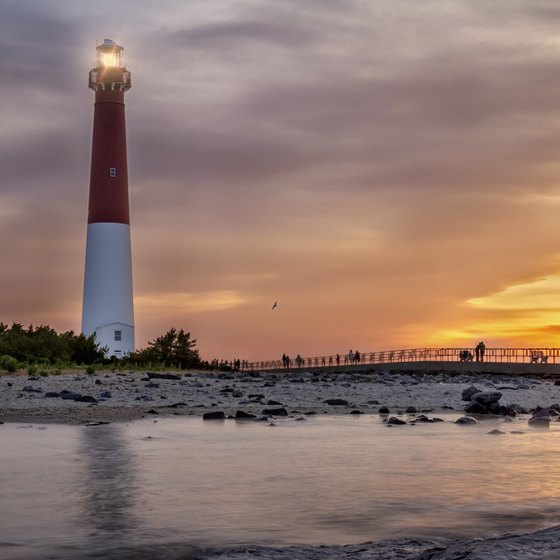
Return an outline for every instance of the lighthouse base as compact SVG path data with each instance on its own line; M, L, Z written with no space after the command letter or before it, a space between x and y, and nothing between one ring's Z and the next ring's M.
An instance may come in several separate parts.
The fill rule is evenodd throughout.
M106 348L105 355L108 359L116 358L122 358L134 350L134 327L130 325L126 325L122 323L114 323L95 328L96 340L101 348Z
M82 332L88 336L95 333L99 346L107 348L106 356L122 357L134 351L134 316L133 312L130 228L128 224L102 222L89 224L87 232L86 257L82 319Z

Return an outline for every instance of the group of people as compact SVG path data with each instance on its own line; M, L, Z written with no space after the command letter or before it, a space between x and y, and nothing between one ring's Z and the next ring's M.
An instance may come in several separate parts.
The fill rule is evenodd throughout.
M353 352L351 348L348 354L348 363L351 364L359 364L361 360L361 356L359 351Z
M248 360L242 360L238 359L227 361L229 360L223 360L213 359L210 365L216 368L230 368L237 371L247 369L249 364Z
M475 356L477 362L484 362L485 347L484 341L480 341L476 346L474 350L475 350ZM466 349L459 352L459 358L461 362L473 362L474 357L471 351Z
M285 369L289 369L292 363L292 361L289 356L284 353L282 356L282 362L283 366ZM295 359L294 362L297 367L301 367L304 365L305 361L301 356L302 355L298 354Z

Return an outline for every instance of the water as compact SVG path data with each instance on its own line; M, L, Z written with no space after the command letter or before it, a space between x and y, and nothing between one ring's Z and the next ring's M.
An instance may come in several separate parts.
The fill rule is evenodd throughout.
M218 546L239 543L272 544L345 544L403 536L489 536L510 531L533 530L559 522L560 516L560 423L553 423L548 431L529 428L526 420L486 422L474 427L462 427L451 423L457 416L447 416L445 423L388 428L378 417L341 417L329 416L300 421L285 419L274 423L204 422L199 418L166 418L94 427L59 425L6 424L0 427L1 468L0 473L0 558L61 558L76 551L98 552L103 559L120 547L181 543ZM496 427L507 433L499 436L486 433Z

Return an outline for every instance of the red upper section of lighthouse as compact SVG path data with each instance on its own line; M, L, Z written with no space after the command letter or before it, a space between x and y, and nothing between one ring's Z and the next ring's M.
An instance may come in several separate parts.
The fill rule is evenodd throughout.
M89 87L95 91L95 100L90 183L88 223L107 222L129 224L128 180L124 94L130 87L130 75L122 61L122 47L107 39L97 47L97 60L89 76Z

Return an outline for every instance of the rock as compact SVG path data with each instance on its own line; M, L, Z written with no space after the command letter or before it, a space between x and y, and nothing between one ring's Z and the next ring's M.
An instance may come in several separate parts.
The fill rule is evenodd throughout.
M167 408L176 408L184 406L188 406L187 403L183 402L179 402L168 405L167 404Z
M515 416L518 414L527 414L527 410L519 404L513 403L514 404L507 405L508 412L507 413L508 416Z
M284 406L283 403L279 402L275 400L269 399L266 404L270 406Z
M181 376L176 374L164 373L157 373L147 372L146 375L147 375L149 379L156 379L175 380L180 380Z
M348 414L355 415L360 415L364 413L359 410L353 410Z
M390 417L387 422L388 425L405 425L406 423L406 422L396 417Z
M560 386L560 380L556 380L554 383L555 386Z
M471 385L471 386L464 390L462 392L461 397L462 395L462 400L466 401L470 401L473 395L482 391L473 385Z
M100 398L112 398L112 395L110 391L102 391L100 395Z
M478 421L474 418L470 416L465 416L456 420L455 423L461 425L474 425L478 424Z
M488 414L488 411L486 407L480 403L479 403L475 401L474 402L470 402L465 408L465 412L469 414Z
M213 411L215 412L211 412L205 413L203 415L203 420L221 420L225 419L225 413L222 411Z
M84 426L90 427L93 426L106 425L111 423L108 421L89 421L84 424Z
M347 400L341 399L327 399L323 401L324 403L333 406L348 406L349 402Z
M45 398L58 398L61 396L60 393L52 391L45 393Z
M550 417L546 416L536 416L538 417L533 417L529 419L528 424L534 426L548 427L550 424Z
M145 385L146 388L159 388L161 384L157 383L150 382Z
M147 414L158 415L159 413L159 412L153 409L151 409L145 412Z
M537 408L533 414L533 418L543 417L547 417L548 419L551 415L550 412L551 412L549 408Z
M408 408L407 406L406 413L409 414L413 414L417 413L417 411L416 407L410 406Z
M243 411L241 410L237 410L235 415L235 419L237 420L244 419L255 419L256 417L257 416Z
M96 379L95 382L96 385L101 385L102 383L103 382L99 379Z
M471 402L474 400L479 403L486 405L494 403L499 401L502 397L502 393L498 391L488 391L486 392L481 392L473 394L471 398Z
M23 387L22 391L24 392L35 393L39 393L43 392L42 390L37 388L37 389L29 385L24 387Z
M389 408L385 406L383 406L378 410L379 414L389 414L390 412Z
M274 409L265 409L260 413L264 416L288 416L288 411L284 408L276 408Z
M498 429L494 429L487 433L487 434L492 435L503 435L506 433Z
M80 395L79 397L74 399L77 402L95 403L99 402L93 396L87 395Z
M64 400L78 400L82 395L78 393L72 391L66 390L62 390L60 393L60 398Z

